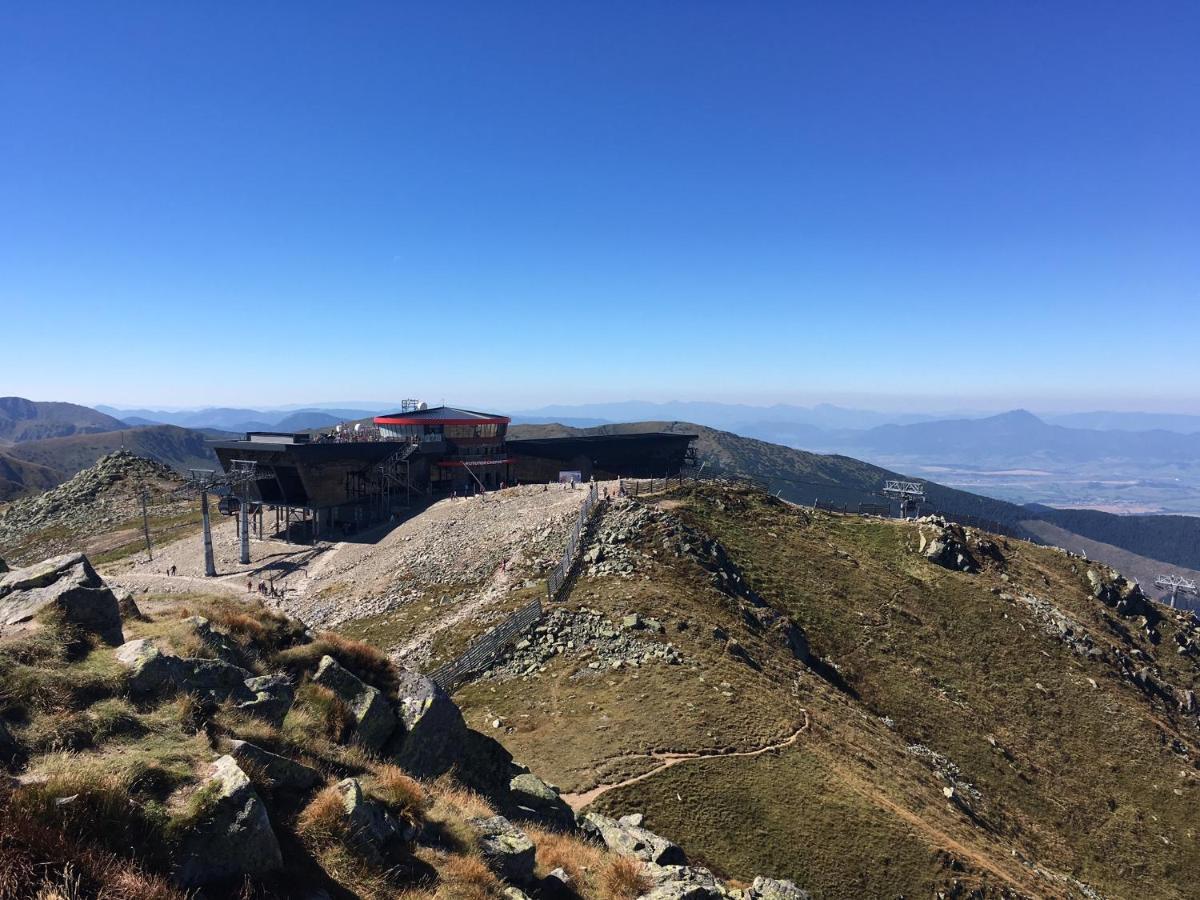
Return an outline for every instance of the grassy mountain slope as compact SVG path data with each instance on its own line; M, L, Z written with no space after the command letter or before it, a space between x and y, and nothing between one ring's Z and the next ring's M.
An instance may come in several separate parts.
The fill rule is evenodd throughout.
M128 427L120 420L90 408L71 403L30 401L20 397L0 397L0 445L18 443L72 435L122 430Z
M457 694L470 721L498 723L506 747L574 793L576 802L645 812L650 828L676 836L690 853L734 877L761 870L796 879L820 897L962 896L969 889L987 896L1199 896L1190 874L1200 861L1194 824L1199 810L1197 716L1179 705L1200 678L1193 651L1176 652L1197 634L1170 614L1148 629L1136 615L1122 615L1091 596L1086 563L1053 549L1009 540L977 575L943 569L917 553L917 524L806 513L759 492L705 484L661 499L664 512L636 528L625 515L598 527L614 535L603 552L632 565L626 576L586 567L562 608L565 618L598 612L616 628L655 644L670 641L683 656L679 666L656 660L592 667L599 657L564 632L548 638L562 646L531 667L505 665ZM787 616L805 631L814 661L802 665L781 636L778 616ZM621 629L634 613L651 626Z

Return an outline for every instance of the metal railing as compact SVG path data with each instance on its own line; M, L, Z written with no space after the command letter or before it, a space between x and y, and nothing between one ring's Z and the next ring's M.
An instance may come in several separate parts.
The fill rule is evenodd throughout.
M428 677L446 691L451 692L477 674L487 669L507 644L542 618L543 608L540 598L536 598L503 622L486 632L469 645L468 649L458 657L429 673Z
M599 503L598 487L592 482L568 537L567 543L557 564L547 577L547 599L552 602L557 598L568 578L579 550L587 523Z

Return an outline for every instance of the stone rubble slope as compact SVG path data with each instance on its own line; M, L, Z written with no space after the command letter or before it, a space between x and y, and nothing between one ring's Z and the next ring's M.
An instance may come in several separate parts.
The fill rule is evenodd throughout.
M495 574L505 565L521 576L510 583L542 576L558 559L586 493L581 490L565 490L560 487L524 486L497 491L480 497L441 500L407 520L373 544L344 543L314 570L302 595L285 599L280 605L284 611L312 624L330 627L352 620L381 614L430 595L464 598L486 587Z
M87 531L102 532L141 514L140 501L134 490L137 484L145 484L149 490L149 512L154 516L177 513L187 508L187 499L169 493L182 482L180 476L166 465L134 454L126 450L118 450L104 456L63 483L41 494L16 500L0 516L0 548L16 547L40 532L55 529L65 533L57 547L42 546L43 550L67 550L76 543L70 534Z

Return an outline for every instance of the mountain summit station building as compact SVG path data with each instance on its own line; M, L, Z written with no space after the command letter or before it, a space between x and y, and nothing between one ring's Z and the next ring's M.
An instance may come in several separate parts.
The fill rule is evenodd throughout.
M671 433L613 434L508 439L508 416L443 406L430 408L409 401L401 411L319 433L248 432L242 440L215 441L212 446L224 471L231 472L237 464L254 463L256 477L235 491L237 498L250 503L256 517L254 527L261 538L264 528L264 508L273 510L276 531L301 542L340 537L373 522L389 519L398 509L439 498L484 492L515 484L557 481L563 472L587 480L598 478L675 476L695 459L690 446L696 435Z

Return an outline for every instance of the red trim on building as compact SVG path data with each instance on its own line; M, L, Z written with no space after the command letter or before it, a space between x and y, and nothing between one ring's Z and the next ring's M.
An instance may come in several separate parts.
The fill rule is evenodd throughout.
M373 419L375 425L461 425L465 426L478 425L506 425L511 423L511 418L501 416L485 418L459 419L423 417L419 418L413 418L394 416L380 416Z
M515 462L515 458L505 458L507 459L489 460L472 460L468 461L456 460L438 460L435 464L440 467L465 467L486 466L506 464Z

